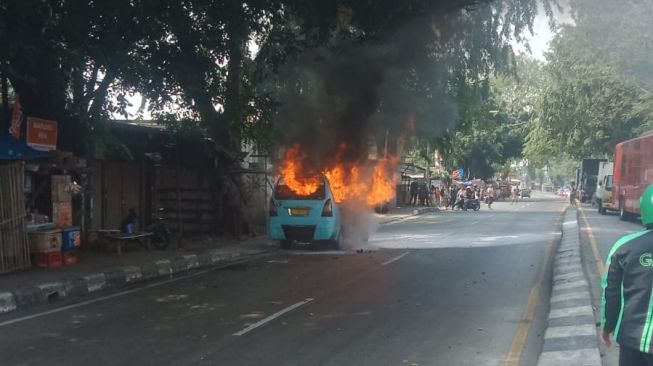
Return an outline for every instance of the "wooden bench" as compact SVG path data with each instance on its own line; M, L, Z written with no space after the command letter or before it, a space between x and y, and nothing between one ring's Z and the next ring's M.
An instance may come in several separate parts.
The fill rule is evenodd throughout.
M106 238L116 243L116 247L117 255L121 255L122 251L121 246L125 244L130 241L137 241L149 252L151 245L151 236L154 234L151 232L135 232L133 233L122 233L107 235Z

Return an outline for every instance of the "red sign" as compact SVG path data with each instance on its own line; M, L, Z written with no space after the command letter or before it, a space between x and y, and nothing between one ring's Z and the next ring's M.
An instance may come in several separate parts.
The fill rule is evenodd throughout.
M14 100L11 120L11 124L9 132L15 139L20 139L20 131L22 119L22 113L18 94L15 94Z
M57 139L57 122L55 121L31 117L27 117L27 134L26 141L28 145L36 149L47 151L56 149Z

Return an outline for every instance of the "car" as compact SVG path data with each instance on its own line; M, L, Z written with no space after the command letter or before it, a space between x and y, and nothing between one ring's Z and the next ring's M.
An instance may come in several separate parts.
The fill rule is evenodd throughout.
M280 178L276 185L270 202L268 226L268 232L271 239L279 240L281 248L290 249L295 241L304 243L329 242L337 249L341 249L343 241L342 216L340 208L336 201L326 178L319 178L318 189L309 195L298 195Z
M525 197L531 198L531 190L527 188L523 188L525 189L521 189L520 194L521 198L527 198Z

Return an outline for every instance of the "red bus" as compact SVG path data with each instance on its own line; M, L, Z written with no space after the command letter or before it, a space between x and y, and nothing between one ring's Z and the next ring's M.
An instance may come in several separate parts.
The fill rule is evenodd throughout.
M639 137L619 143L615 149L615 155L613 177L612 200L612 208L619 211L621 219L626 220L634 217L640 214L640 198L643 191L647 186L653 183L653 130Z

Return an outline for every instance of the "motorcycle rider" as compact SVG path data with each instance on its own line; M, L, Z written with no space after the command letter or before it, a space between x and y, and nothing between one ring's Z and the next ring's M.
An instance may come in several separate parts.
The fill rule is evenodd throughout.
M642 194L640 201L641 221L647 230L624 236L618 240L611 249L606 262L607 270L602 279L603 294L601 328L601 339L607 347L611 346L611 334L620 345L619 366L653 365L653 340L651 336L653 329L653 289L651 285L653 281L653 207L653 185L649 185Z
M464 206L465 202L466 195L466 191L463 184L461 184L458 190L456 200L455 206L456 208L466 210Z

